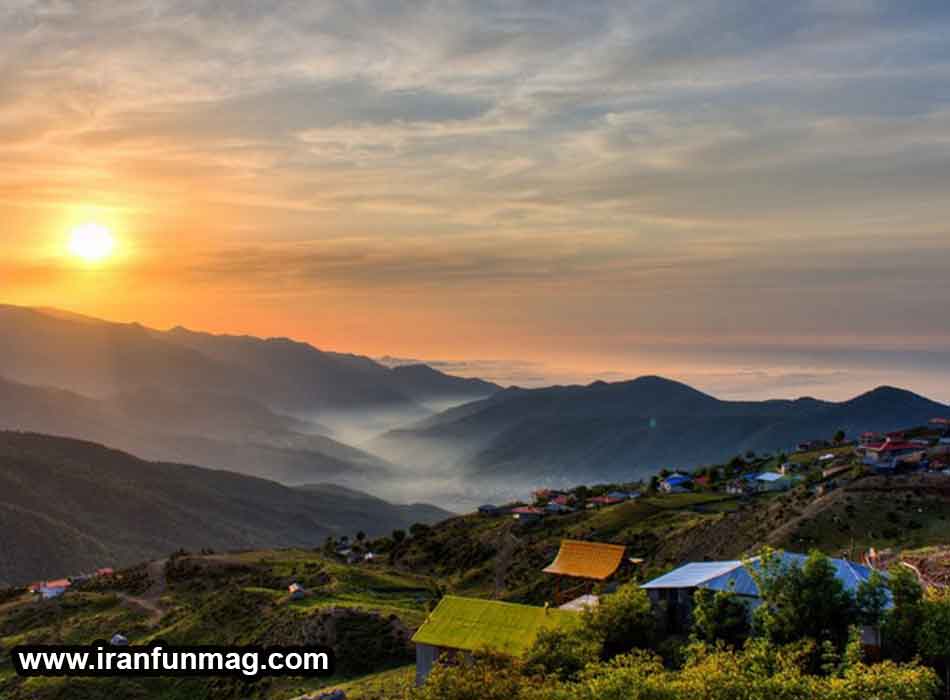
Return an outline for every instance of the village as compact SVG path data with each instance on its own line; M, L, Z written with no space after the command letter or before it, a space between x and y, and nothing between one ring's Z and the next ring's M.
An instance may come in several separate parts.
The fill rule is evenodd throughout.
M543 527L544 520L586 510L607 508L645 497L694 493L717 494L743 499L781 493L801 485L817 498L866 473L885 477L922 471L950 477L950 419L939 417L922 427L882 434L867 432L850 442L841 431L830 440L815 439L798 444L789 456L744 454L723 465L700 468L692 472L664 470L648 482L586 486L566 490L543 488L534 492L532 504L482 505L478 514L488 518L510 517L520 527ZM568 629L577 624L576 616L599 606L604 595L609 596L619 588L609 580L623 567L638 567L644 560L624 547L609 543L563 540L555 560L542 571L556 579L554 600L540 607L490 600L445 596L412 639L416 647L416 684L423 685L437 662L453 664L481 651L517 657L525 656L543 630ZM636 584L647 594L654 615L666 635L688 633L692 625L696 591L703 590L736 596L749 616L764 602L758 585L763 557L754 555L747 560L689 561L662 575ZM877 553L873 548L861 554L862 563L840 558L827 560L842 590L856 597L879 575L887 577ZM881 625L867 623L860 628L860 640L867 658L880 658ZM805 553L779 552L778 561L786 570L800 568L809 560ZM944 585L926 579L913 564L902 562L924 588Z
M820 495L866 473L888 476L916 472L925 472L950 476L950 419L939 417L931 420L928 426L887 433L864 432L857 440L848 440L842 431L829 440L815 439L801 442L786 454L757 454L750 452L735 457L727 464L702 467L691 472L663 470L647 482L583 486L567 489L540 488L533 493L533 503L486 504L479 507L478 512L488 517L510 517L522 524L533 524L547 517L610 506L637 499L646 494L716 493L742 497L787 491L804 482L814 494Z
M485 534L498 532L503 541L547 542L544 533L551 529L559 539L556 551L541 547L547 559L516 563L520 576L544 581L527 594L506 586L437 585L431 593L418 590L407 606L425 606L424 616L416 620L409 612L404 636L415 654L414 684L422 688L436 669L463 666L487 653L519 662L536 655L538 640L588 624L595 610L610 611L636 594L647 604L656 639L685 640L694 634L699 590L735 598L741 605L748 629L767 595L758 585L770 554L756 550L740 557L715 557L704 548L660 562L633 539L619 541L603 529L590 529L587 518L606 523L644 508L661 515L667 501L669 513L737 513L781 500L788 495L817 502L868 478L891 480L919 475L939 481L950 475L950 419L936 417L928 425L885 434L864 433L851 441L843 434L805 441L780 454L740 454L725 463L686 470L664 470L647 480L556 489L538 488L527 501L481 506L476 513L455 519L451 528L470 529L482 522ZM354 577L353 600L365 600L356 582L406 573L436 575L412 559L443 527L421 525L374 540L362 532L329 539L314 551L314 562L333 561L333 576L297 568L265 587L276 606L296 610L323 610L327 600L339 605L331 580L338 576ZM949 582L943 571L935 575L922 560L866 546L827 556L827 567L845 595L855 600L895 563L913 576L923 590L942 590ZM28 591L36 600L54 603L57 599L103 588L128 586L129 572L103 567L87 574L30 584ZM161 619L170 605L163 601L165 566L149 565L154 596L119 593L119 599ZM865 621L857 626L865 656L873 659L882 657L881 622ZM808 565L810 549L805 545L775 552L778 567L787 572ZM109 631L112 645L125 646L135 636L118 626ZM200 555L223 566L242 555L207 552ZM348 693L333 686L307 698L346 698ZM491 560L495 578L504 567L506 544ZM183 552L172 555L169 566L195 557ZM435 560L445 560L444 549L433 550ZM312 565L326 572L325 563Z

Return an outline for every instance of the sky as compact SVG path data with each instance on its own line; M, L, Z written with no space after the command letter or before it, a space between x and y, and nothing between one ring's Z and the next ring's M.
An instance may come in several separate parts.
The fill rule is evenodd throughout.
M662 373L730 398L811 395L838 399L887 382L950 401L950 2L859 0L763 3L759 0L630 1L316 2L129 0L122 3L0 0L0 302L56 307L117 320L304 339L324 348L431 361L456 371L527 385ZM92 264L69 255L70 230L89 221L113 230L114 256Z

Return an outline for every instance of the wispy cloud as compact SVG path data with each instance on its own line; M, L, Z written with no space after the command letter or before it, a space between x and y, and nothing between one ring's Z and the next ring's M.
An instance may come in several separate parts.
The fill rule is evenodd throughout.
M480 329L491 353L508 339L533 351L616 358L635 346L674 340L728 345L748 336L811 343L845 336L856 348L868 343L945 342L937 299L947 298L950 242L946 173L950 171L950 5L941 0L804 2L763 5L751 0L546 2L418 1L324 3L131 0L120 5L66 0L13 0L0 8L0 232L16 251L3 265L4 293L12 299L60 305L76 274L47 250L76 205L115 209L137 251L99 293L87 290L80 302L132 318L138 308L188 311L182 298L216 299L221 319L255 325L247 304L257 299L289 334L326 332L320 304L362 305L347 333L382 350L412 349L412 330L424 316L467 345ZM424 352L451 350L451 341L415 334ZM124 308L114 294L120 279L127 291Z

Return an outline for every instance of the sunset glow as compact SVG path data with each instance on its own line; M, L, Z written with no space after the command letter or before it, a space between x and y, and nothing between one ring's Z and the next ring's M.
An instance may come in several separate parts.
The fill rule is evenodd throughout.
M92 222L77 226L70 232L69 243L69 250L71 254L85 261L94 263L103 261L112 255L115 247L115 242L112 232L106 227L100 224Z
M707 378L701 386L738 395L763 372L780 392L834 397L890 376L893 366L950 368L950 329L929 310L932 300L949 297L950 65L945 51L950 3L837 3L778 4L774 34L758 32L761 10L754 2L726 12L716 2L691 4L688 12L666 3L452 3L436 12L423 3L265 3L133 3L119 21L109 4L24 2L0 7L0 149L0 214L2 303L53 307L130 322L299 338L325 348L368 354L556 368L518 372L518 383L648 373L689 366ZM229 71L236 55L255 57Z

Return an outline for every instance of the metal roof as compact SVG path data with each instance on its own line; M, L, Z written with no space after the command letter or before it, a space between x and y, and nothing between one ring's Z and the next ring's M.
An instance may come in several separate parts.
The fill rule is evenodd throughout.
M621 563L625 550L624 545L618 545L572 540L562 540L560 549L553 563L543 570L546 573L598 580L604 580L613 574Z
M558 609L523 605L487 600L450 596L445 596L412 638L414 643L468 651L491 651L511 656L521 656L532 646L540 629L563 628L577 623L579 618L576 612Z
M742 561L719 561L717 562L703 562L689 563L643 585L642 588L649 589L674 588L685 588L698 587L710 580L729 572L742 565Z
M773 482L780 480L784 478L782 474L775 472L764 472L759 474L756 478L758 481Z
M759 597L758 587L748 569L752 566L756 571L761 565L759 558L754 558L747 565L740 561L705 562L688 564L643 585L644 589L681 588L707 588L712 590L733 592L737 594L752 597ZM830 559L836 576L846 590L854 594L858 587L869 578L872 571L869 567L842 559ZM784 552L780 554L783 567L803 566L807 559L807 555Z

